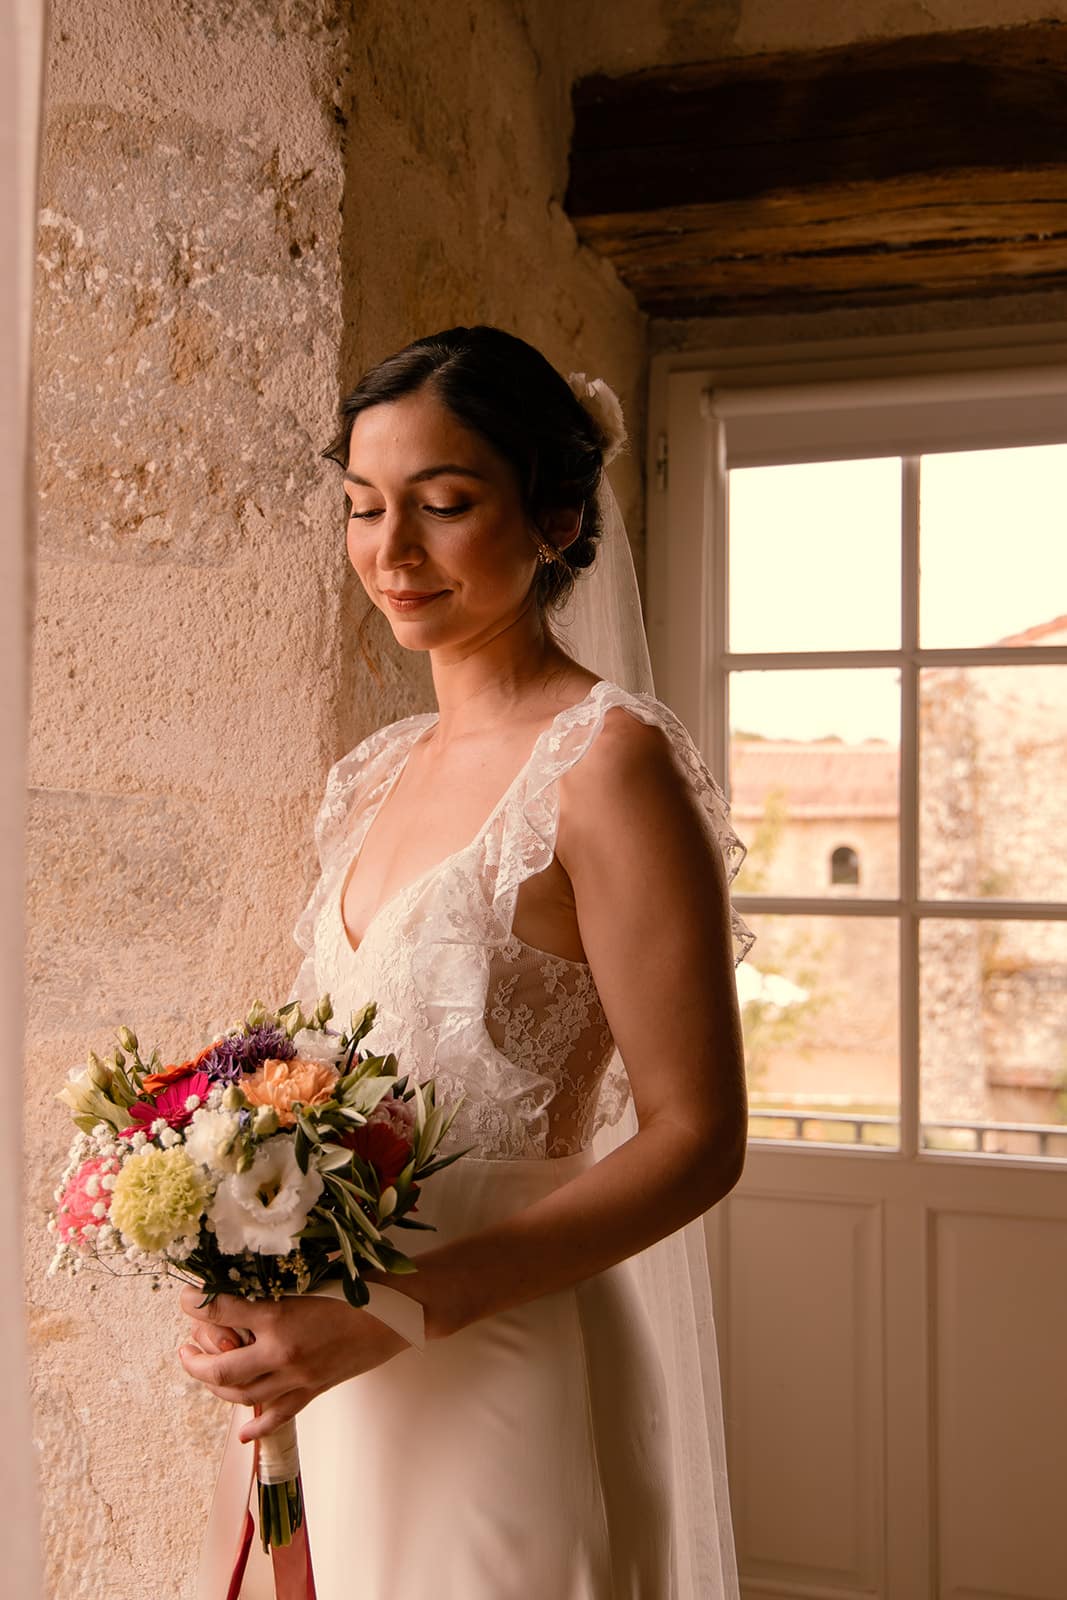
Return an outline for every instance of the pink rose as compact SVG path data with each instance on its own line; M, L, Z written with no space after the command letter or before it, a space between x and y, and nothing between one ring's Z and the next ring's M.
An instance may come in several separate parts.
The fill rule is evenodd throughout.
M380 1101L368 1117L368 1124L382 1123L390 1127L397 1136L413 1144L416 1118L415 1100L406 1101L389 1094Z

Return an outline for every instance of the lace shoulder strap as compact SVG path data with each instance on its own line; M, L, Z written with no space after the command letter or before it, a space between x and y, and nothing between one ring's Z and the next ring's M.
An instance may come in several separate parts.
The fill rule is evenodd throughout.
M313 956L315 925L324 899L329 892L332 873L346 853L354 821L374 806L393 778L398 764L422 732L437 719L433 713L414 715L378 729L332 765L327 776L324 795L314 822L314 834L320 869L319 878L292 934L307 957Z
M651 695L633 693L602 679L582 702L562 713L540 737L507 813L499 844L495 897L499 913L511 919L519 883L548 866L554 852L559 816L559 779L581 759L600 733L609 712L618 707L643 722L660 727L668 737L705 819L708 831L722 852L728 883L733 882L747 851L729 821L729 804L682 723L667 706ZM754 936L737 913L731 909L735 962L742 960L754 942Z

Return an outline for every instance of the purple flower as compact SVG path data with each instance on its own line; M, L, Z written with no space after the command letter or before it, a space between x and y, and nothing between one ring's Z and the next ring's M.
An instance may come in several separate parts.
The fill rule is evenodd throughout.
M231 1034L218 1041L209 1055L200 1063L213 1082L225 1084L239 1083L244 1074L255 1072L262 1062L269 1059L288 1060L296 1054L296 1047L284 1030L272 1025L261 1025L248 1034Z

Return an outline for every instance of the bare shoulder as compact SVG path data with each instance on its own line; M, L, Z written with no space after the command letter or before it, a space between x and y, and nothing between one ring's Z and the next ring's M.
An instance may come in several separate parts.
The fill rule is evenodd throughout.
M595 837L602 842L622 830L635 839L679 832L693 841L701 833L700 809L687 774L666 731L659 724L647 722L618 706L607 711L603 725L580 760L562 776L560 787L560 856L565 857L568 844L581 840L584 847Z
M681 792L689 788L669 736L660 725L644 721L618 705L605 712L603 725L580 760L563 775L562 788L574 801L601 798L635 784L664 784Z

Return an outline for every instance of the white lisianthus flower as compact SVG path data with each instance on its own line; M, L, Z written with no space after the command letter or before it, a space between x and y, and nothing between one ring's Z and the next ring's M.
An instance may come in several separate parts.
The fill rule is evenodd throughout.
M245 1250L271 1255L285 1255L296 1247L298 1235L325 1185L319 1172L312 1166L305 1175L300 1169L291 1138L282 1134L259 1145L249 1170L229 1176L219 1185L210 1213L221 1253L234 1256Z
M236 1154L232 1147L239 1128L239 1117L237 1113L219 1109L201 1108L195 1112L185 1132L185 1149L192 1159L216 1174L232 1173L236 1167Z
M297 1056L303 1060L336 1065L341 1056L340 1035L326 1033L320 1029L299 1029L293 1036L292 1041L296 1048Z

